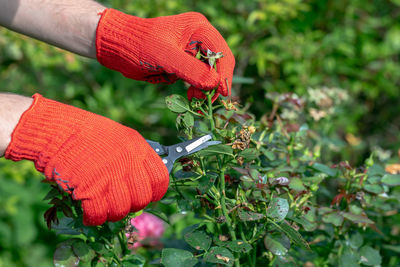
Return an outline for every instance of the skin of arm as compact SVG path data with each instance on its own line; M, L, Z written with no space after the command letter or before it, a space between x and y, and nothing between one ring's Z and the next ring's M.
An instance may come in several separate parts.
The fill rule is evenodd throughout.
M9 29L45 42L86 57L96 58L95 38L97 25L100 18L99 13L103 11L106 7L92 0L27 0L0 0L0 25Z
M18 123L20 118L25 111L31 106L33 99L29 97L6 93L0 93L0 157L4 156L5 151L11 140L11 136L13 131Z

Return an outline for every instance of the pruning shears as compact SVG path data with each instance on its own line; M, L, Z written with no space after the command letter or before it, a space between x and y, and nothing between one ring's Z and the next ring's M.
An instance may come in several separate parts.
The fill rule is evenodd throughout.
M218 141L210 141L212 138L211 133L203 136L186 141L174 145L166 146L160 144L160 143L150 140L146 140L149 144L159 156L166 155L166 156L161 158L163 162L167 167L169 174L173 167L174 162L178 159L185 156L192 154L201 150L209 146L219 144L222 142Z

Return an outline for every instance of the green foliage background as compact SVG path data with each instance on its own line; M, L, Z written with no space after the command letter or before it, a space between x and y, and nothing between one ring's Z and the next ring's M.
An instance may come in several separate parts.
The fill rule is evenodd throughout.
M372 1L354 0L244 0L240 1L144 0L129 1L119 0L102 1L107 5L137 16L150 17L175 14L188 11L202 12L222 34L232 49L236 59L234 94L239 95L243 105L250 104L249 109L259 118L272 110L272 102L265 98L266 92L293 92L301 96L307 95L309 88L336 87L346 90L350 97L348 102L336 116L314 122L309 126L318 133L324 161L328 163L346 159L355 164L361 164L370 152L375 150L378 157L387 150L394 156L400 145L400 118L399 114L400 94L400 0L376 0ZM106 69L95 61L83 58L0 28L0 90L29 96L37 92L45 96L101 114L136 129L147 138L170 144L176 142L175 116L166 110L164 97L172 93L185 95L185 87L182 81L170 86L149 84L127 79L120 74ZM47 205L42 199L49 187L39 182L42 176L35 171L31 163L14 163L0 159L0 266L39 266L50 266L54 246L60 240L46 229L42 217ZM349 142L349 134L357 138L358 142Z

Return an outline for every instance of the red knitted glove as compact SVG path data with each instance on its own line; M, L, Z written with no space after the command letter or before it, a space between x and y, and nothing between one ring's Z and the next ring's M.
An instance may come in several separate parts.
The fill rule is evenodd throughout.
M119 71L125 76L133 79L147 81L153 83L164 82L171 83L180 78L192 85L188 92L189 100L193 97L199 98L203 95L200 89L209 90L218 87L217 93L227 96L230 92L235 61L232 53L222 36L208 21L201 13L190 12L177 15L145 19L125 14L113 9L106 9L102 14L97 30L96 38L97 58L100 63L109 68ZM208 49L214 52L222 52L224 57L217 60L217 72L207 64L195 58L199 47L205 54Z
M32 105L22 116L12 135L12 139L5 153L5 158L17 161L24 159L33 160L37 170L44 173L47 179L55 182L76 200L82 200L82 207L84 212L83 221L84 225L100 225L107 220L118 221L124 217L130 212L141 210L151 201L159 201L168 189L169 176L166 168L161 159L152 149L138 132L106 118L74 107L50 100L36 94Z

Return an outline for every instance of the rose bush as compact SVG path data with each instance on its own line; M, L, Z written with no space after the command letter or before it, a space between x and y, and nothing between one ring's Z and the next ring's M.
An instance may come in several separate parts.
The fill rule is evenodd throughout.
M64 193L61 198L55 186L47 197L53 206L46 214L47 221L58 234L74 236L60 244L55 253L54 260L56 264L70 266L144 266L150 264L161 264L165 266L280 266L284 264L291 266L373 266L377 265L395 266L400 263L397 254L400 248L397 237L400 230L398 223L399 217L400 175L395 172L387 173L373 155L361 167L354 167L344 160L330 166L320 163L321 152L325 144L309 126L316 121L315 114L325 110L324 117L335 115L341 101L337 99L330 101L343 91L325 89L323 100L330 105L319 105L315 97L301 98L292 94L281 94L269 95L274 107L258 121L248 111L248 105L241 106L231 98L212 103L212 91L205 100L194 99L190 102L180 95L173 95L166 98L166 106L177 115L176 124L179 136L186 140L209 133L222 143L202 150L177 162L171 174L170 188L163 200L148 207L142 215L133 214L121 222L105 224L97 227L86 227L82 223L80 206ZM155 243L151 241L144 246L144 236L160 237L163 228L161 222L155 222L154 216L162 219L167 227L164 237Z

